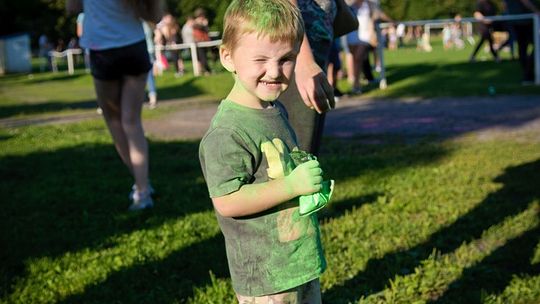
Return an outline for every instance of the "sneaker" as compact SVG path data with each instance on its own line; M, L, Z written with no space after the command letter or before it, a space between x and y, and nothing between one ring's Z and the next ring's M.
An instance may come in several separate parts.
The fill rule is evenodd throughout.
M102 115L103 113L102 109L99 107L97 107L96 112L97 114Z
M143 193L136 191L133 195L133 203L129 206L128 210L131 211L137 211L152 208L154 204L153 200L151 196L150 191L147 191Z
M137 191L137 190L135 183L132 187L132 189L128 196L129 200L134 200L134 195ZM152 197L155 195L155 191L153 187L149 184L148 187L148 191Z

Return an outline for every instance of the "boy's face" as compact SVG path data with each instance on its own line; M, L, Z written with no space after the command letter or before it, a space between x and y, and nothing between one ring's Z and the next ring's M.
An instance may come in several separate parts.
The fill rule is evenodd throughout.
M237 90L236 95L246 99L242 102L257 103L264 101L274 101L287 89L293 75L297 55L300 47L290 43L281 41L271 42L268 37L257 37L256 33L243 34L233 51L222 48L220 54L222 63L230 72L235 72L236 83L233 90Z

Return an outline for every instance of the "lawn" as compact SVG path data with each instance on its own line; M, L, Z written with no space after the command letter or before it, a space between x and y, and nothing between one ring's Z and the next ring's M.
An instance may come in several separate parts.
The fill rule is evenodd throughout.
M364 96L377 98L408 97L477 96L485 96L490 94L489 87L493 87L497 94L540 94L540 86L521 86L521 72L518 60L510 60L508 53L502 53L503 62L494 63L486 52L482 51L477 56L478 62L470 64L467 59L472 51L471 44L461 50L443 50L440 40L434 39L432 52L428 53L417 51L414 47L410 46L394 51L385 51L385 60L387 68L388 89L380 90L373 84L363 86ZM95 110L95 96L90 75L84 72L83 66L79 65L74 75L68 75L65 67L60 66L61 73L37 73L39 64L37 59L34 63L36 73L29 75L8 75L0 78L0 119L10 117L23 117L47 114L59 115L76 112ZM195 77L189 71L184 77L175 78L172 70L157 78L158 96L160 102L165 103L169 100L185 97L199 97L218 100L224 97L233 84L233 79L217 62L213 61L211 65L216 73L203 77ZM337 85L341 89L346 92L350 87L345 79L341 79ZM191 71L191 63L186 61L186 70Z
M329 267L321 279L324 303L540 303L540 141L521 138L478 139L466 134L446 140L434 135L412 139L401 135L385 134L342 139L324 138L320 159L326 175L336 180L335 195L330 205L319 213L324 248ZM0 163L2 203L0 224L0 303L234 303L224 251L224 244L211 207L197 157L198 141L150 139L151 177L159 195L154 210L135 214L126 212L132 180L116 155L102 118L67 124L0 128ZM501 84L497 90L507 94L540 93L537 87L525 87L504 75L520 70L516 62L464 64L468 51L452 51L452 56L419 53L405 49L410 59L388 53L390 88L384 92L373 89L366 94L373 97L410 96L431 97L487 94L485 83ZM11 75L0 78L0 119L46 115L62 115L95 110L90 77L80 70L76 75L57 74ZM168 73L157 80L163 99L193 96L221 99L231 82L229 75L222 73L196 78L189 76L178 78ZM158 117L168 112L164 109L157 112L146 110L144 115ZM479 78L474 81L466 80L467 72ZM480 73L482 65L491 72Z

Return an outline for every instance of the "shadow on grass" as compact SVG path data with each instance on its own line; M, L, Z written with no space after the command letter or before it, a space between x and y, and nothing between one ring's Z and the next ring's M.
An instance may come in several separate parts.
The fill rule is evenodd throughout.
M212 209L199 167L197 154L198 142L179 142L167 143L153 142L150 146L152 181L160 196L153 211L136 214L126 214L127 197L132 181L116 155L112 145L81 146L50 152L42 152L19 157L6 157L0 160L0 173L11 178L1 185L1 190L7 194L1 219L1 246L8 249L0 251L0 258L3 262L0 270L5 281L1 282L2 289L8 294L16 280L24 278L28 259L45 257L53 259L62 254L87 248L101 248L106 245L108 237L132 231L156 227L168 219L181 217L193 213ZM210 283L210 271L220 278L227 278L228 274L223 237L219 234L174 252L160 261L137 265L113 273L102 282L86 288L83 294L75 294L66 299L64 303L144 303L170 303L187 299L193 295L194 287L203 287ZM433 161L443 156L447 151L439 146L422 149L383 145L367 147L361 144L335 140L327 143L323 152L324 166L329 168L328 175L340 181L359 176L365 170L381 170L386 175L415 164ZM338 218L348 211L376 200L380 193L372 193L338 202L329 209L322 219ZM341 154L330 156L333 150L341 150Z
M522 277L527 276L536 276L540 274L540 264L531 265L531 260L535 253L536 247L538 243L540 234L540 226L536 227L509 241L504 245L493 252L489 256L473 266L464 270L460 279L450 284L448 291L442 297L427 303L438 304L466 303L475 304L485 303L485 295L500 295L510 283L514 276Z
M330 303L343 303L356 302L363 296L367 296L378 292L388 287L389 281L400 275L405 275L414 271L435 249L442 254L449 253L455 250L465 242L470 242L481 237L484 231L508 218L516 215L528 208L531 202L540 198L540 159L536 161L509 168L494 181L504 184L501 189L489 195L476 207L461 217L457 221L433 234L428 241L403 251L389 253L379 259L369 260L365 270L349 280L343 285L334 287L324 293L323 298ZM453 284L444 296L436 303L481 303L481 289L494 293L502 292L513 275L524 274L536 275L540 273L540 267L529 265L538 241L538 231L540 227L537 227L510 241L504 246L496 250L478 264L466 270L461 278ZM484 281L480 278L490 278Z
M19 115L44 114L67 110L76 110L95 109L97 106L97 102L94 98L89 100L72 102L50 100L37 103L25 103L5 105L0 105L0 118L6 118ZM182 83L169 86L159 89L159 104L180 98L195 97L203 95L205 93L195 83L196 78L192 78L189 79L182 82ZM69 79L76 76L58 76L58 80L62 80L63 77ZM43 82L56 79L50 78L42 79ZM92 85L90 81L89 85Z
M46 72L41 73L39 72L31 75L25 73L23 74L20 73L4 75L2 76L3 80L8 82L13 81L23 81L28 84L37 84L52 81L56 81L73 80L81 77L86 74L82 72L77 72L71 75L66 72L60 72L56 73Z
M194 288L211 285L210 271L218 278L228 278L229 274L225 251L224 240L221 234L210 239L202 241L182 250L173 253L161 261L134 267L114 273L103 282L85 289L84 293L71 296L59 303L184 303L183 301L193 296Z
M378 197L385 195L383 193L375 192L367 195L362 196L344 200L338 202L330 203L323 209L318 212L318 217L320 221L324 221L333 218L338 218L342 216L348 212L354 211L354 209L362 207L364 205L371 203L376 202Z
M80 101L74 102L51 101L35 104L26 104L10 105L4 106L0 105L0 118L6 118L19 115L44 114L51 112L56 112L66 110L74 110L97 109L97 103L94 98L91 100Z
M493 86L497 94L540 94L540 88L534 86L522 87L521 82L521 70L518 62L512 61L505 61L498 63L487 61L472 64L464 62L450 64L446 63L428 63L409 65L400 65L388 67L386 76L388 81L389 88L383 96L388 97L421 96L427 97L434 96L489 96L488 86ZM411 79L415 81L406 81Z
M24 264L28 259L45 257L54 258L67 252L80 250L84 248L101 248L109 237L141 229L155 228L168 219L181 217L196 212L210 210L211 206L198 161L198 142L150 143L152 183L159 193L155 208L149 212L137 213L127 213L128 197L133 181L118 157L112 145L85 145L48 152L40 152L18 157L7 156L0 159L0 176L7 177L0 186L3 195L0 228L1 289L6 292L11 289L12 284L17 277L24 276L25 270Z

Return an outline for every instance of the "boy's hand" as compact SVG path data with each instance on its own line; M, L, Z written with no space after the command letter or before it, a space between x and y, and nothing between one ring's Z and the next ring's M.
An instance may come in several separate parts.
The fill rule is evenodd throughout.
M317 160L311 160L297 166L289 175L285 177L293 192L297 196L312 194L321 190L322 174L322 170Z

